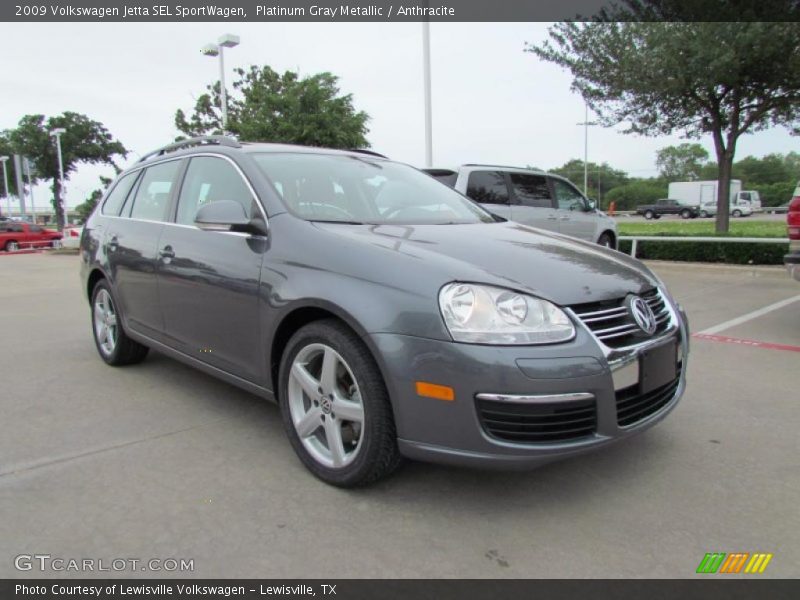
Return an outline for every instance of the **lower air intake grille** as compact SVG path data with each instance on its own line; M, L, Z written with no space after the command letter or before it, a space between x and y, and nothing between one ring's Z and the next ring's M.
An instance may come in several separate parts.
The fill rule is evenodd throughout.
M596 429L596 404L594 399L546 404L518 404L477 399L477 408L481 424L488 435L506 441L520 443L551 443L571 441L592 435Z
M627 426L632 425L656 413L668 404L673 398L679 384L679 377L674 380L645 394L638 394L638 385L620 390L616 395L617 415L617 421L620 426Z

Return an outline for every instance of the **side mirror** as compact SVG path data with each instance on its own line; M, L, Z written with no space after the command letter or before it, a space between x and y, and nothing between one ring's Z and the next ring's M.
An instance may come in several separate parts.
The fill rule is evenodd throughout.
M589 198L588 200L587 198L587 212L590 212L596 210L597 206L597 202L593 199Z
M266 235L266 225L260 217L251 220L240 203L227 200L208 202L197 211L195 218L195 224L201 229L213 231L236 231Z

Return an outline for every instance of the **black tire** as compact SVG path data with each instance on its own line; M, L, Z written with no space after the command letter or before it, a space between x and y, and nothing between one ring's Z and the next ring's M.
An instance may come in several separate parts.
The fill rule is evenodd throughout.
M144 360L148 353L149 348L129 338L124 330L122 319L118 304L109 285L105 279L100 279L96 284L92 293L91 312L93 338L99 355L106 363L112 366L121 366L135 364ZM101 291L105 291L109 295L116 314L117 323L116 330L116 342L112 351L108 354L103 350L97 336L94 313L96 300Z
M648 210L644 212L644 218L648 220L650 220L656 217L655 213L651 210Z
M737 209L732 212L732 216L735 218L739 218L742 217L742 212L739 210Z
M598 245L614 249L613 236L608 232L603 232L597 241Z
M6 252L10 252L15 251L19 249L17 240L8 240L5 244L4 248Z
M680 212L681 219L688 219L692 217L692 213L689 209L685 209Z
M308 470L322 481L335 486L346 488L367 485L391 474L400 464L402 459L398 449L396 431L389 396L382 376L368 348L347 326L335 319L312 322L298 330L289 341L281 359L279 378L278 398L285 430L296 453ZM352 462L342 467L329 467L317 461L304 446L294 426L288 399L291 366L299 352L310 345L322 343L330 347L340 354L351 370L361 393L361 400L364 410L364 423L362 431L361 447Z

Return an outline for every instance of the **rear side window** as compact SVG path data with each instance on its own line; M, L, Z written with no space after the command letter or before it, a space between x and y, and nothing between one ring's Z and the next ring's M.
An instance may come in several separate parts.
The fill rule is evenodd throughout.
M101 209L103 215L118 216L124 203L134 184L139 173L135 172L123 176L116 184L104 202Z
M173 160L147 168L141 179L135 195L132 209L130 214L131 218L155 221L161 221L165 220L168 205L172 188L180 164L180 160Z
M469 176L467 190L467 196L472 199L478 202L488 204L509 204L509 194L504 174L498 171L473 171Z
M517 198L522 205L531 207L552 208L552 201L546 178L542 176L519 173L511 173L510 176L512 187Z
M32 232L42 232L43 230L43 228L39 226L35 225L30 225L29 227L29 231Z
M176 221L177 223L189 225L194 224L196 214L200 207L207 203L222 200L239 202L248 216L253 216L253 197L248 187L242 177L234 167L224 159L211 157L197 157L191 159L181 190Z

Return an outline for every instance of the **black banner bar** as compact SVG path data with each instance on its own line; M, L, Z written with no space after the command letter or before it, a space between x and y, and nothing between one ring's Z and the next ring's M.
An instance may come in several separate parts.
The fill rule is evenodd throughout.
M800 597L800 583L796 580L764 580L746 576L736 578L710 576L705 579L683 580L266 580L252 579L186 580L128 579L106 580L99 579L65 580L44 579L32 580L0 580L0 598L51 600L91 599L104 600L165 599L175 600L236 598L245 600L270 599L390 600L412 598L416 600L489 600L499 599L574 600L583 598L624 600L659 599L704 600L719 598L738 600L757 598L780 600Z

